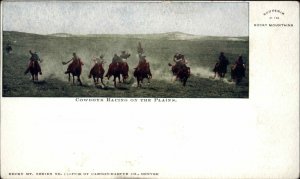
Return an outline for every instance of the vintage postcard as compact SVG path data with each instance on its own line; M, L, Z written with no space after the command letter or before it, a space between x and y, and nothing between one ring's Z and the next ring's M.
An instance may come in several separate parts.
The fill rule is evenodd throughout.
M299 178L299 3L291 1L283 2L254 2L236 1L232 2L178 1L6 1L1 2L1 114L1 178L7 179L14 178Z

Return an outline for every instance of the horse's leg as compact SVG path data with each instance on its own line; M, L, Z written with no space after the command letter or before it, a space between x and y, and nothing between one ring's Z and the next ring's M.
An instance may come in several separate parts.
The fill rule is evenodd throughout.
M183 81L183 86L187 86L186 85L187 78L184 78Z
M70 73L68 73L68 80L70 83L70 77L71 79L70 74Z
M137 79L138 85L137 86L138 88L141 87L140 81L141 80Z
M32 74L32 81L34 81L34 74Z
M137 86L138 88L141 87L140 79L141 78L137 77Z
M119 74L118 78L118 82L121 83L121 76Z
M114 81L113 79L114 83L114 86L117 87L116 82L116 76L114 76Z
M96 86L96 79L94 75L93 78L95 86Z
M36 76L36 81L38 81L38 74L34 75Z
M102 85L105 86L104 81L103 83L103 78L102 76L101 81Z
M80 85L81 86L82 86L82 82L81 81L80 76L81 75L77 76L77 79Z
M73 86L75 84L74 75L72 73Z

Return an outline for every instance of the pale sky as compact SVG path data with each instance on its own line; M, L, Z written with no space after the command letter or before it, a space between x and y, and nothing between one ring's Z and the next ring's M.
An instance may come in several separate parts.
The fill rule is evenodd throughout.
M149 33L180 32L198 35L225 36L248 36L248 3L226 3L216 2L212 3L194 2L98 2L69 2L50 1L46 2L2 2L3 14L3 31L16 31L40 34L62 33L81 34L145 34Z

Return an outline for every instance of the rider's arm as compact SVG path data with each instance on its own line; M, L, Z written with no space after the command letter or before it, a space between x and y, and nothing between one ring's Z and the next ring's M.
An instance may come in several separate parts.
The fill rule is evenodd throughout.
M72 59L64 63L67 64L73 60L75 58L72 58Z
M178 61L174 55L173 60L174 62L178 62L179 60Z
M80 57L79 59L79 63L80 61L81 65L85 65L84 64L81 59Z

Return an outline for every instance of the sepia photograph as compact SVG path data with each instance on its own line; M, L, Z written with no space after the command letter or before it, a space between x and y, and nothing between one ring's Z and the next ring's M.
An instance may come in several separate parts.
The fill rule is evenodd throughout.
M50 1L43 2L3 2L3 97L112 97L209 98L249 98L249 67L248 2L241 2L223 3L189 2L185 3L179 2L70 2Z

